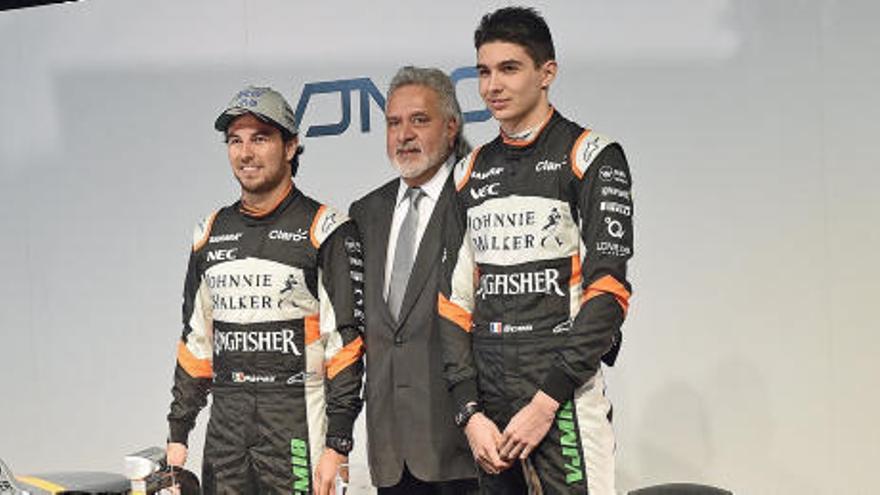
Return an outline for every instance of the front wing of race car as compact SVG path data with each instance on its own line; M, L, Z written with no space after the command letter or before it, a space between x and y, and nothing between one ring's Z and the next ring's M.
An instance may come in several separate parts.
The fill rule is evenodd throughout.
M5 463L0 458L0 495L53 495L76 494L103 494L138 495L159 494L173 485L179 485L180 491L183 495L199 493L198 479L190 472L177 468L172 469L164 464L164 450L153 447L125 457L125 476L113 473L80 471L74 472L63 472L24 476L15 476Z

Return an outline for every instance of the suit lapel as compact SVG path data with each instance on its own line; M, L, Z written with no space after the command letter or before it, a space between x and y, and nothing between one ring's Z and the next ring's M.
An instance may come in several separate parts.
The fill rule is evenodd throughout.
M394 181L382 190L382 202L375 212L367 212L374 215L375 221L369 223L376 228L374 239L376 241L368 248L374 251L367 266L366 277L375 282L370 286L374 293L374 307L388 323L388 328L394 329L397 323L391 314L384 296L385 274L385 269L391 223L395 205L398 186L398 182Z
M449 205L451 195L453 191L453 183L451 173L445 184L432 213L425 231L420 242L413 268L407 283L407 288L402 303L398 329L402 328L402 324L412 310L414 305L425 286L430 274L433 269L437 268L442 241L441 234L442 221L444 212Z

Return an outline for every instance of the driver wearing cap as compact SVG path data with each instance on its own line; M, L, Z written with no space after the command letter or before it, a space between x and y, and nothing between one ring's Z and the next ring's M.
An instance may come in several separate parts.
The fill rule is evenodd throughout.
M241 187L240 199L208 215L195 229L184 289L182 334L178 344L170 410L167 454L168 464L182 466L186 461L188 436L210 392L213 396L203 457L202 484L204 493L333 493L337 473L346 476L343 469L352 446L352 427L362 405L360 397L363 346L362 249L357 230L344 214L303 194L293 181L301 151L294 114L282 95L270 88L248 87L238 92L214 124L224 135L232 172Z

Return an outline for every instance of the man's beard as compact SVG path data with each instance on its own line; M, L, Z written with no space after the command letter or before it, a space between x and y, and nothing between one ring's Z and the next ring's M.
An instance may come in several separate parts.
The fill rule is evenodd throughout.
M419 176L439 164L443 161L444 151L441 150L429 155L422 153L417 160L411 161L406 164L401 163L396 156L391 159L391 162L398 172L401 177L405 179L411 179Z
M278 186L286 181L287 175L284 168L280 168L275 174L267 177L263 180L252 186L247 184L238 177L235 177L242 190L250 194L265 194L274 191Z

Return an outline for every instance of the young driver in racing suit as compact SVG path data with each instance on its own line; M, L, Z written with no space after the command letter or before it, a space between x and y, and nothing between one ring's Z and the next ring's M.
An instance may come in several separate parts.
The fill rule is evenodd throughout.
M480 482L483 493L614 494L614 439L611 427L611 403L605 398L601 362L614 363L631 289L626 279L626 264L633 252L631 177L621 146L606 136L565 119L548 101L548 91L557 71L552 40L546 23L533 9L505 8L484 16L475 34L480 95L500 125L500 136L472 152L455 167L456 206L445 219L444 281L439 297L446 378L459 410L455 422L464 428L474 456L482 469Z
M181 466L186 461L188 436L210 390L213 399L204 452L202 482L205 493L261 493L334 494L335 477L352 447L352 425L361 407L360 393L362 370L362 256L360 240L353 224L342 214L307 197L291 182L299 161L298 131L292 110L282 96L270 88L247 87L238 93L214 124L225 136L231 168L242 189L240 200L211 214L196 228L184 290L183 333L179 343L169 421L168 463Z

